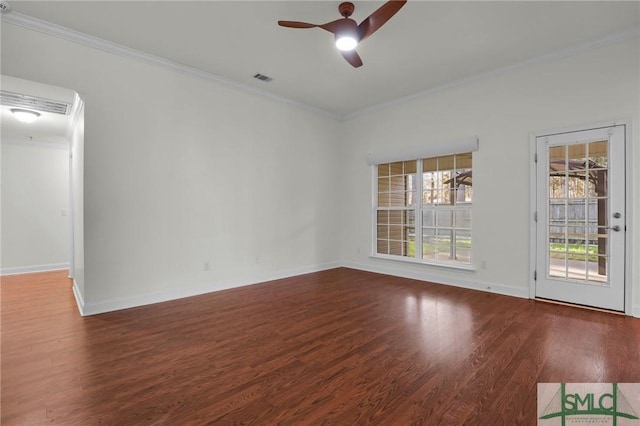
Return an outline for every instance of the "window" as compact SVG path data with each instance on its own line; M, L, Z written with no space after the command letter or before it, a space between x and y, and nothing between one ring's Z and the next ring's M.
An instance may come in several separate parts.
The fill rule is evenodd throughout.
M467 153L379 164L375 167L376 171L375 184L375 251L378 256L417 260L424 263L469 266L471 262L472 170L472 153Z
M401 256L415 256L415 250L416 186L417 161L410 161L389 163L377 165L378 175L377 246L377 253Z

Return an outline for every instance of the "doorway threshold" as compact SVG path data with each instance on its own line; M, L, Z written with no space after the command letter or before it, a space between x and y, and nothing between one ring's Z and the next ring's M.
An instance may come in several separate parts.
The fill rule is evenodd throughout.
M599 312L614 314L623 316L627 316L625 312L594 307L586 305L577 304L559 301L555 300L537 297L533 300L546 303L559 305L578 308Z

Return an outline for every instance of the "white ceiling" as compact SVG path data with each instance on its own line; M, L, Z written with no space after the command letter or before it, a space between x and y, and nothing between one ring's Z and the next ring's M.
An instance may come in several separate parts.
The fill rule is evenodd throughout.
M320 29L293 29L278 27L277 20L297 20L320 24L340 18L336 1L19 1L10 1L13 11L177 62L243 85L255 88L344 117L401 98L448 85L467 78L563 50L598 41L640 26L640 2L580 1L525 2L515 1L410 1L391 20L357 49L364 63L359 69L352 68L340 55L334 46L332 34ZM380 1L356 1L354 18L358 23L384 3ZM251 78L257 72L273 77L273 82L265 83Z

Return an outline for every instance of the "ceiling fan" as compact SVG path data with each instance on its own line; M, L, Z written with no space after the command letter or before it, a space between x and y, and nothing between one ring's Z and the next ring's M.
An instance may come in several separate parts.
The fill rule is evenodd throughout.
M407 0L393 0L387 2L365 19L358 25L355 20L350 18L354 11L355 7L353 3L349 2L344 2L339 5L338 9L343 18L324 24L312 24L303 22L291 21L278 21L279 25L284 27L305 29L318 27L335 34L336 44L342 55L353 67L359 67L364 64L354 48L361 42L369 37L383 25L404 6Z

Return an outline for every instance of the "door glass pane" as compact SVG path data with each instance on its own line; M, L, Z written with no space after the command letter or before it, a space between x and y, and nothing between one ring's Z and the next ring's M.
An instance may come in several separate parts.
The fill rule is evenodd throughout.
M591 187L592 185L593 189L589 192L594 197L599 198L608 197L608 171L605 169L598 169L590 172Z
M549 147L549 162L550 170L555 171L566 171L566 146L557 146L555 147Z
M587 276L586 267L584 256L581 258L578 256L569 253L567 264L567 278L578 280L586 280Z
M553 252L551 254L550 261L549 276L557 278L566 278L566 255L562 252Z
M607 141L549 147L548 194L548 214L547 232L548 238L547 259L548 269L547 274L550 278L565 279L591 284L607 283L607 266L608 262L607 247Z
M590 143L588 148L589 152L590 167L591 169L606 168L608 167L608 160L607 141L601 141L597 142Z
M568 198L585 198L585 188L586 172L578 172L572 171L569 176L568 181Z
M566 213L567 208L564 199L560 200L550 200L549 211L549 219L552 223L557 222L564 225L567 216Z
M554 226L550 226L549 239L549 245L550 243L549 251L566 251L567 240L566 233L566 226L560 226L556 225Z
M555 277L566 278L567 245L567 226L557 224L554 226L549 226L549 233L548 249L549 259L549 275Z
M608 270L608 256L598 256L596 261L589 262L589 280L605 284L607 283L607 275L606 271Z
M586 170L586 144L573 144L568 146L568 165L569 171Z
M588 247L586 254L588 281L605 285L608 283L607 274L609 262L609 252L608 229L609 224L608 175L608 141L591 142L588 146L587 166L588 170L588 194L587 209L589 232L587 239Z
M565 198L565 190L566 184L565 186L566 178L564 172L557 172L549 175L549 193L550 198Z

